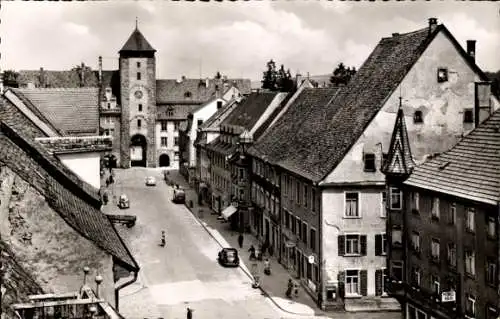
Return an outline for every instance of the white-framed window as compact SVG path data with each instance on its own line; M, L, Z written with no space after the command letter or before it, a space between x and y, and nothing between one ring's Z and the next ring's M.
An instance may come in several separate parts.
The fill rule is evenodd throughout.
M167 131L167 121L161 121L160 123L161 127L161 131Z
M142 127L142 123L141 119L137 119L137 127L140 128Z
M382 283L381 281L382 296L386 296L387 295L385 287L387 282L388 282L388 269L384 268L381 269L382 275Z
M450 204L449 215L449 219L448 217L449 224L454 225L456 222L456 202L455 204L454 202Z
M449 243L447 249L447 256L448 264L453 267L456 267L457 260L456 249L456 244L454 243Z
M174 137L174 145L177 146L179 145L179 138L178 137Z
M431 255L433 259L434 260L439 261L440 257L440 243L439 239L432 238L431 243Z
M345 213L344 217L347 218L355 218L360 217L359 210L359 193L357 192L346 192L345 195Z
M467 250L469 251L465 251L465 270L467 274L474 276L475 274L475 253L471 250Z
M439 204L440 202L439 198L435 197L432 200L431 211L432 217L436 219L439 219L440 217L440 208Z
M167 147L167 137L161 137L161 146L163 147Z
M495 218L490 216L491 217L488 217L487 229L487 233L490 238L495 238L496 236L496 222Z
M466 227L467 231L472 232L476 231L475 230L475 209L473 208L467 208L466 219Z
M403 262L401 261L391 261L391 279L398 282L402 282L403 280Z
M345 255L360 255L361 252L360 247L360 235L356 234L345 235Z
M475 318L476 314L476 308L475 301L476 303L475 297L471 295L467 295L466 302L466 316L470 318Z
M354 270L350 269L352 270L346 270L345 273L345 291L346 295L359 295L360 293L360 281L359 270Z
M399 228L393 228L392 231L392 244L395 245L401 245L402 243L402 230Z
M421 270L417 267L412 267L411 276L411 282L413 286L420 287L421 285Z
M174 131L178 131L179 129L180 123L177 121L175 121L174 124Z
M418 212L420 210L419 205L419 193L417 192L412 192L411 195L411 206L412 210L414 210Z
M376 167L375 154L371 153L365 153L364 156L364 171L367 172L374 172L376 171Z
M384 218L387 216L387 192L385 191L384 190L381 194L381 217Z
M434 294L439 294L440 292L440 279L439 277L435 275L431 275L431 284L432 290Z
M390 187L390 206L391 210L401 210L402 208L402 191L398 188L394 187Z
M381 250L382 255L387 255L387 236L384 232L381 237L382 239L381 248L382 252Z
M496 285L497 281L497 264L494 258L488 258L487 261L487 265L486 280L489 285Z
M414 231L412 231L411 240L412 247L415 252L420 252L420 236L418 232Z

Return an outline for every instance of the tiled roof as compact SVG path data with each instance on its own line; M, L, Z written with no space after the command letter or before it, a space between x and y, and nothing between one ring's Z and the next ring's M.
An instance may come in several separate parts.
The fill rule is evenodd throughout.
M238 104L239 99L236 99L236 98L229 101L222 107L215 112L211 117L201 124L198 128L201 129L212 127L214 124L222 122L230 113L231 112L227 112L232 108L234 108L236 104Z
M252 92L241 102L221 124L226 125L240 126L250 130L266 110L278 93L276 92Z
M232 154L236 151L237 147L237 145L223 142L222 138L220 136L215 139L206 145L206 149L220 154L224 156L227 156Z
M416 167L405 183L406 184L480 202L498 205L500 201L500 110L497 111L449 150L431 159Z
M121 53L126 51L131 52L131 51L138 52L138 51L145 52L156 52L156 51L145 38L138 28L135 28L135 29L130 36L122 48L119 52Z
M403 109L400 107L398 111L392 136L389 148L388 156L387 160L382 169L385 174L402 175L409 176L415 165L411 152L407 129L405 122Z
M215 96L216 88L217 84L222 91L223 89L223 80L208 79L208 87L205 79L187 79L185 78L180 81L173 79L156 80L156 96L157 104L172 104L181 102L185 103L190 102L193 104L197 104L204 103ZM250 80L242 79L228 79L227 82L230 86L234 86L238 88L242 94L246 94L250 93Z
M80 88L58 89L39 88L37 89L12 89L17 95L21 95L28 100L56 127L66 135L91 135L99 133L98 93L98 88Z
M301 130L300 138L295 138L293 143L287 145L287 157L280 162L281 166L316 182L320 181L337 166L374 117L383 106L386 99L397 87L436 34L441 30L440 26L429 35L429 29L427 28L413 32L382 39L347 86L341 87L328 106L311 112L308 116L299 117L299 123L289 122L289 124Z
M83 84L79 70L75 69L63 71L43 70L23 70L19 71L19 82L21 86L25 86L29 83L33 84L37 87L60 88L94 87L98 87L98 78L97 71L93 71L84 67L83 78ZM103 71L104 74L107 71Z
M260 157L275 164L285 161L289 156L293 156L296 151L295 147L304 147L303 151L307 152L307 144L302 144L302 139L306 134L309 135L316 130L314 123L323 117L331 117L336 110L329 107L328 103L334 97L339 88L305 88L297 97L275 124L260 137L249 150L250 154Z
M157 120L186 120L188 116L192 109L198 106L198 104L173 104L169 105L157 105ZM170 110L174 113L169 113Z
M131 271L137 271L139 267L115 229L108 217L100 211L100 202L91 197L76 183L55 165L49 155L38 147L37 143L23 136L22 132L0 121L0 149L0 162L7 166L42 194L46 199L48 203L65 221L69 225L80 234L117 259L125 267Z

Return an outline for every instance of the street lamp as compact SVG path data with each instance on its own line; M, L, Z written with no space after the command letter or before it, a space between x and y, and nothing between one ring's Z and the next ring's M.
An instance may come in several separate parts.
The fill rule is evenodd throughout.
M99 287L102 282L103 282L103 278L102 276L98 274L95 278L96 286L96 297L99 298Z
M86 285L86 281L87 275L88 275L90 271L89 267L85 266L83 269L84 274L83 283L84 287Z

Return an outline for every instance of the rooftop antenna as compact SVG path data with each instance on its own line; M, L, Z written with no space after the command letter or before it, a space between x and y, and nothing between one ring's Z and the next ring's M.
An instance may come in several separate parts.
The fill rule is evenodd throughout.
M136 15L135 21L136 29L138 29L138 18Z

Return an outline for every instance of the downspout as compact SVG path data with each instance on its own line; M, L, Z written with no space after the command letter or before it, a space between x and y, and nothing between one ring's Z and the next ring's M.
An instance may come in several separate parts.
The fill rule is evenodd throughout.
M132 279L120 285L116 288L115 289L115 308L118 313L119 311L119 291L124 288L136 282L138 277L138 272L139 270L133 272L134 274Z

